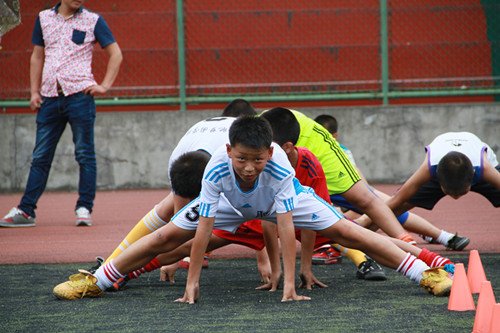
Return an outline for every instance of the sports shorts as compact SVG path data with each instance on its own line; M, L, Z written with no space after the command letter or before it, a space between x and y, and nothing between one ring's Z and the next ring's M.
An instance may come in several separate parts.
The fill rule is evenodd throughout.
M315 230L317 231L326 229L344 217L336 211L336 209L319 197L312 191L298 193L298 202L293 211L293 221L295 228ZM215 215L214 229L224 230L233 233L235 233L240 225L250 219L239 214L235 208L230 204L224 196L220 196L218 209ZM196 230L199 219L199 197L183 207L170 221L182 229L189 230ZM265 216L265 220L276 223L276 212L268 216Z
M260 220L251 220L245 222L238 227L235 233L232 233L224 230L216 229L213 230L213 234L218 237L229 241L232 243L242 245L253 249L258 251L262 250L265 246L262 228Z

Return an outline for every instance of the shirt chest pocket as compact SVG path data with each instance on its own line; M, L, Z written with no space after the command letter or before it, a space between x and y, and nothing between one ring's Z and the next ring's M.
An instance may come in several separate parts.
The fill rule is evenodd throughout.
M76 29L73 29L72 40L75 44L79 45L83 44L85 39L86 33L85 31L81 31Z

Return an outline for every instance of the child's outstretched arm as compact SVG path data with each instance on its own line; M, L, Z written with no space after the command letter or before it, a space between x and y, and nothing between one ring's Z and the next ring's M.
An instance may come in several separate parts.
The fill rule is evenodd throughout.
M486 152L484 152L483 159L483 167L484 165L483 173L483 180L489 183L493 186L498 189L500 189L500 172L490 163L486 157Z
M283 259L284 273L284 285L282 302L306 300L310 300L309 297L297 295L295 288L295 272L296 250L296 242L293 222L292 213L290 210L289 212L277 214L278 233L280 238Z
M408 201L418 190L423 184L427 182L431 179L431 175L428 166L428 161L427 156L423 162L420 166L413 174L401 187L396 194L389 199L386 203L393 211L396 216L400 214L409 209L413 208Z
M203 258L205 252L207 248L215 220L215 217L206 217L200 216L190 255L190 262L185 292L184 296L176 300L175 302L179 302L193 304L195 303L199 296L199 280L201 273Z
M312 271L312 258L316 237L316 232L312 230L302 229L301 232L301 261L300 274L299 274L301 281L299 288L304 288L310 290L315 286L322 288L327 287L327 285L318 280L314 275Z
M276 291L279 286L279 283L282 275L280 258L279 253L279 244L278 239L277 228L275 224L267 221L262 220L261 222L263 231L263 235L264 241L266 245L266 250L269 258L271 269L271 276L270 281L256 288L258 290L263 290Z

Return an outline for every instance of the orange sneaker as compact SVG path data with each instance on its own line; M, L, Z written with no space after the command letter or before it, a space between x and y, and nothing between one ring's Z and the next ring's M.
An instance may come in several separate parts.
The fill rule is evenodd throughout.
M321 248L315 250L312 257L312 263L315 265L323 265L336 264L341 262L342 258L341 253L335 249L331 246L328 246L324 247L319 247Z

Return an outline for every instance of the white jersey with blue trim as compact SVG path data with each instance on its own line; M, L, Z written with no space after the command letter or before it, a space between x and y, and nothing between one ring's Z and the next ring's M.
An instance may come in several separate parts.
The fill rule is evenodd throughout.
M173 162L180 156L185 153L193 151L202 150L212 155L218 147L229 142L228 132L231 125L236 118L232 117L214 117L199 122L192 126L184 135L180 140L170 156L168 167L168 171L170 174L170 169Z
M293 210L298 201L297 194L305 190L295 177L295 173L284 151L277 144L273 143L274 151L272 157L267 163L263 171L258 177L252 190L242 191L237 182L231 161L225 147L221 147L213 155L205 170L200 197L200 203L199 212L202 217L214 217L217 211L220 198L222 194L239 215L247 219L262 218L279 213L284 213Z
M436 175L437 166L442 158L448 153L452 151L460 152L469 158L475 171L474 183L478 181L482 174L483 165L482 158L484 151L486 151L486 158L493 167L497 167L498 163L496 156L492 149L487 144L483 142L474 134L467 132L448 132L438 136L425 148L428 155L428 165L432 176Z

